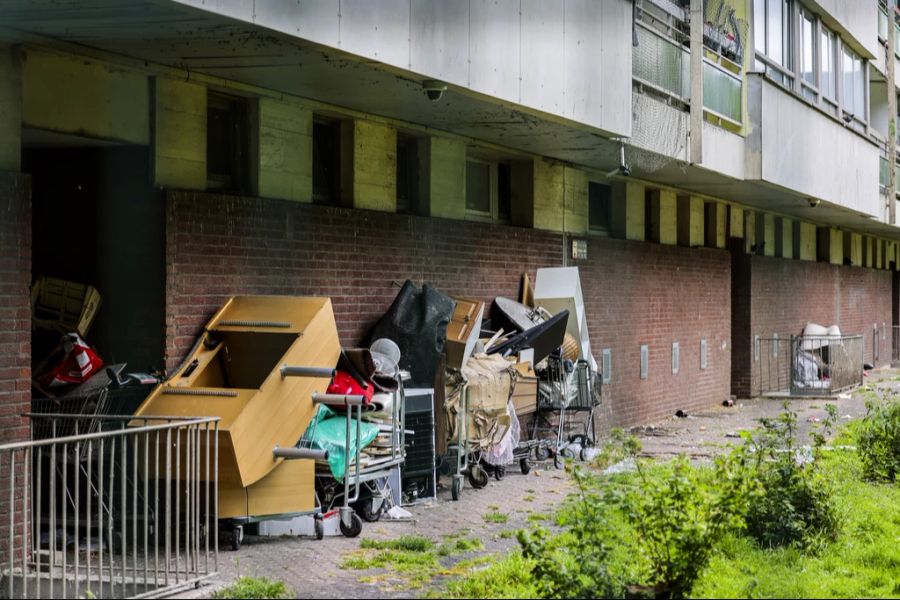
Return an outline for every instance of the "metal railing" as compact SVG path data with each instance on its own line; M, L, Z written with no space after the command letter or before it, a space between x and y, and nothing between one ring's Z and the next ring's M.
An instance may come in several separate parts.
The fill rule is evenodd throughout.
M832 395L863 384L864 358L864 339L862 335L839 336L796 336L791 338L791 394L822 396Z
M750 390L757 396L771 393L786 392L790 391L791 361L791 339L787 337L781 338L775 336L766 338L760 337L754 338L753 356L754 371Z
M149 417L45 414L29 416L33 431L51 431L50 438L0 445L0 474L5 488L0 488L0 498L10 501L6 515L0 514L1 592L8 598L153 597L189 587L216 573L218 566L217 487L218 465L218 418Z

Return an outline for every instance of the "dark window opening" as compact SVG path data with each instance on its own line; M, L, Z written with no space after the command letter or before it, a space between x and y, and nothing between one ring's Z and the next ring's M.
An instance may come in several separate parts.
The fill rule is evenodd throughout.
M589 182L589 226L592 231L603 232L608 233L611 225L611 187L606 185L593 182Z
M243 99L209 92L208 96L207 115L207 185L210 190L243 193L249 192L249 142L247 101Z
M416 212L418 204L419 166L418 153L418 139L398 133L397 144L397 172L396 176L397 186L397 213L409 213Z
M489 163L479 161L467 160L466 177L466 206L467 210L480 215L491 216L491 171Z
M313 201L317 203L334 205L338 203L340 151L340 125L338 121L319 118L315 118L313 125Z
M509 222L511 213L511 167L509 164L501 163L498 166L498 218L502 221Z

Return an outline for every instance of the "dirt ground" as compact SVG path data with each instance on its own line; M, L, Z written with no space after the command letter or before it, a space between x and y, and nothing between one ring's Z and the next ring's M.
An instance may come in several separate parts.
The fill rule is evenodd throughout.
M552 514L572 489L564 472L554 469L552 462L537 464L528 475L522 475L517 468L511 468L503 481L492 481L480 491L465 487L458 502L450 500L449 481L444 479L436 502L408 507L413 516L411 521L366 523L359 538L327 537L321 541L308 538L264 538L248 536L237 553L224 549L220 552L218 574L209 584L180 597L204 598L243 575L262 577L284 581L298 598L340 598L420 597L429 592L439 591L443 576L437 576L423 587L410 587L409 577L384 569L353 570L341 567L342 562L358 550L362 539L386 540L405 535L427 536L437 543L458 536L481 539L483 549L441 559L442 567L449 567L460 560L506 552L518 544L511 532ZM740 400L732 407L717 407L682 418L670 417L660 422L631 429L642 440L645 455L662 458L685 454L698 461L703 461L739 442L738 432L755 428L760 418L776 416L782 409L782 400L777 399ZM799 435L804 441L809 430L826 415L825 404L836 404L840 423L861 417L865 412L864 392L874 388L900 390L900 371L885 369L868 375L865 387L836 399L793 399L789 406L798 413ZM499 512L507 516L505 523L496 522L483 516Z

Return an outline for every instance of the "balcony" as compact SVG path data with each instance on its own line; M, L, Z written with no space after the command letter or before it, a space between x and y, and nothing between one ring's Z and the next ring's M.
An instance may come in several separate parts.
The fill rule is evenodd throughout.
M684 107L690 106L690 53L684 9L666 0L638 0L639 18L636 23L637 46L632 49L633 78L640 88L662 95ZM703 82L703 104L705 113L730 129L740 129L743 119L742 101L741 46L721 31L707 26L704 33Z
M857 132L760 74L751 74L748 78L748 105L750 109L750 131L746 140L746 177L827 201L877 219L884 218L878 188L880 147L875 141Z

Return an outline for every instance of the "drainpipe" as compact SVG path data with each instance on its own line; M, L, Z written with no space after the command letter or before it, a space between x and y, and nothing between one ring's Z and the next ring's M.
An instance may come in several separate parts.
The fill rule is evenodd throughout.
M888 223L896 225L896 155L897 133L897 98L895 84L895 0L887 0L888 28L886 50L886 76L888 92L888 138L886 142L888 169L888 183L886 192L888 205Z
M703 94L703 79L702 75L703 59L703 31L704 21L703 0L691 0L690 5L690 71L691 81L690 124L690 148L689 163L699 165L702 161Z

